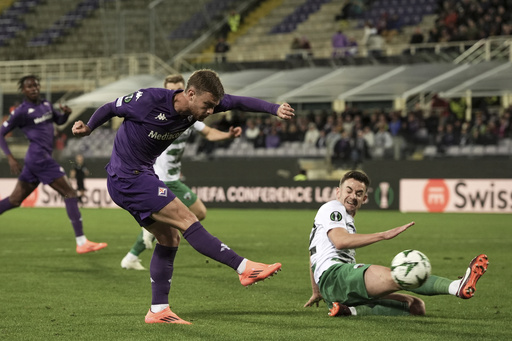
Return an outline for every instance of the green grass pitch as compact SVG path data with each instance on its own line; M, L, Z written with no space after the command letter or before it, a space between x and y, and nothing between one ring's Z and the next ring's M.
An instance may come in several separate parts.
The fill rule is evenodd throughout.
M121 209L83 209L84 230L90 240L109 242L109 247L96 253L81 255L76 254L74 236L64 209L21 208L4 213L0 218L0 340L201 340L493 340L512 340L511 290L512 272L509 267L512 250L512 220L510 215L473 214L442 214L360 211L355 219L359 234L382 231L414 220L417 224L397 238L357 250L358 262L388 265L395 254L404 249L415 248L425 253L431 261L434 274L455 279L463 275L470 260L479 253L487 253L490 261L489 269L478 284L475 297L467 301L451 296L421 297L426 301L427 317L366 317L328 318L325 303L318 308L303 308L311 293L308 269L308 239L315 210L277 210L210 209L204 227L241 255L259 262L281 262L284 266L277 276L248 288L242 288L234 271L197 253L183 239L177 256L170 298L172 308L181 318L191 321L192 325L146 325L143 320L151 301L149 271L128 271L120 268L120 261L129 250L140 230L131 216ZM140 255L144 266L148 268L152 249Z

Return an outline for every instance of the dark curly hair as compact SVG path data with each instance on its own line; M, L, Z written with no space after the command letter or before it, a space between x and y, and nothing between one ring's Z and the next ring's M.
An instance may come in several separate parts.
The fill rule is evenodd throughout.
M40 80L38 76L34 75L25 75L27 76L23 76L18 82L18 88L21 92L22 88L23 90L24 82L29 79L33 79L37 81L38 82L40 82Z

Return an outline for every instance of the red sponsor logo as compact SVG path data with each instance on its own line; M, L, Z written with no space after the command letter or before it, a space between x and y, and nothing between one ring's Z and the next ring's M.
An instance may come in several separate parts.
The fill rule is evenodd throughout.
M443 212L447 206L450 198L449 191L448 187L443 179L429 179L423 191L423 200L426 207L429 212Z

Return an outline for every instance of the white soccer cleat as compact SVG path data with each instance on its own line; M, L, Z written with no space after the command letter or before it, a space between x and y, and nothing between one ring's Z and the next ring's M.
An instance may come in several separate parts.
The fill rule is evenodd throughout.
M126 256L122 259L121 263L121 267L125 269L142 270L146 270L146 268L141 265L141 261L139 258L135 259L130 259Z
M143 242L147 250L148 249L152 249L153 247L153 243L155 239L154 235L148 231L144 228L142 228L143 234Z

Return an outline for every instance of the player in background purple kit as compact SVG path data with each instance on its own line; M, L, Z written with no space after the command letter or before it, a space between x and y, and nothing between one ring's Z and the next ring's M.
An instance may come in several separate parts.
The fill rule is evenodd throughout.
M50 102L40 98L40 83L38 77L33 75L29 75L21 78L18 83L19 89L25 97L23 103L11 112L8 120L4 122L0 130L0 147L7 157L12 174L19 175L16 186L10 196L0 201L0 215L6 211L20 206L24 199L28 197L41 183L48 185L63 196L67 213L75 233L77 246L76 251L81 254L99 250L106 247L107 243L96 243L88 240L84 234L81 215L78 206L77 193L71 186L63 169L52 157L54 138L54 123L60 125L65 123L71 113L71 109L66 106L60 106L62 113L54 109ZM13 156L4 137L16 127L20 128L29 140L30 144L25 156L23 169Z
M75 122L72 131L75 136L88 136L95 129L115 116L123 117L124 121L117 132L110 161L106 168L108 175L107 184L108 190L114 202L132 214L139 224L155 235L157 241L150 265L150 273L152 289L152 305L145 318L146 323L170 323L191 324L180 318L170 310L168 298L173 270L173 264L180 238L180 231L190 245L199 252L236 270L242 285L247 286L271 276L281 268L280 262L270 265L253 262L240 256L219 240L206 231L197 218L165 185L156 175L153 166L156 158L178 137L196 121L202 121L212 114L233 109L271 113L283 119L291 119L294 115L293 110L287 102L281 105L269 103L255 98L225 95L223 86L217 74L211 70L198 70L191 75L185 90L170 90L158 88L142 89L104 105L97 110L86 125L81 121Z

